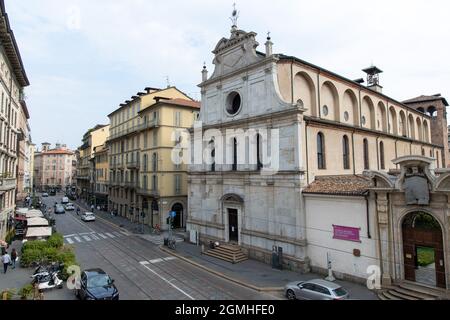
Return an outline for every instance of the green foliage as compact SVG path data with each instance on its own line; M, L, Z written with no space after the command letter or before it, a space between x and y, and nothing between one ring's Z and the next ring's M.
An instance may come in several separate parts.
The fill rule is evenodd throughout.
M64 239L62 234L56 233L54 233L47 241L48 245L54 248L59 248L63 247L64 243Z
M31 297L33 296L34 290L33 286L30 283L19 290L18 295L19 295L21 299L26 300Z
M9 245L11 244L15 237L15 230L13 229L9 231L8 231L6 235L5 240Z
M417 248L418 262L419 266L425 267L435 262L435 258L434 249L432 248L423 247L419 247Z
M50 263L55 262L64 263L64 269L61 275L64 281L68 278L67 268L72 265L77 265L76 259L73 247L64 245L64 240L62 234L54 234L46 241L30 241L25 243L22 249L21 264L22 267L30 267L34 263Z

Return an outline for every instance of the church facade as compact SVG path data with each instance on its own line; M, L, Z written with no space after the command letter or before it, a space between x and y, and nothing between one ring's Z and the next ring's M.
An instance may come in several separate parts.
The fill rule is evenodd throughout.
M325 272L329 262L339 277L365 282L368 267L379 266L385 284L405 278L403 255L401 231L402 220L407 212L428 212L428 208L440 207L436 220L441 222L443 236L447 232L444 224L448 218L446 197L435 184L441 176L443 146L431 141L431 116L383 94L379 81L381 70L375 67L366 68L367 86L360 80L353 81L295 57L274 53L270 36L266 40L264 53L257 51L256 33L243 31L233 25L230 37L221 39L213 51L215 69L211 76L203 69L201 112L199 116L202 136L191 133L191 143L206 150L210 161L195 162L193 154L189 172L187 231L197 231L201 240L239 244L252 258L270 263L273 251L282 248L284 267L303 272L314 271ZM428 201L405 203L405 190L416 184L415 190L425 190L424 178L431 193ZM406 172L417 178L405 179ZM417 166L410 173L411 162ZM444 266L449 258L444 252Z

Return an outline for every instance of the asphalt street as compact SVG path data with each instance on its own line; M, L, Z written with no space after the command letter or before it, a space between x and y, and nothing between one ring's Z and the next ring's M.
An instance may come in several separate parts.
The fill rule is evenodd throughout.
M63 214L55 215L57 232L64 234L66 244L74 246L81 269L101 268L113 278L120 293L120 300L240 300L244 299L253 300L260 300L275 299L276 297L249 289L216 276L183 261L177 259L159 250L157 244L143 239L109 223L98 218L95 222L83 222L74 210ZM62 195L42 199L48 208L52 208L55 202L61 203Z

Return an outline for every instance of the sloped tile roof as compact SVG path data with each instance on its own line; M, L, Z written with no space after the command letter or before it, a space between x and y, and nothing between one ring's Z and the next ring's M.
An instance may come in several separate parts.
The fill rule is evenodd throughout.
M443 101L446 106L448 106L446 99L439 94L435 94L437 95L422 95L402 102L405 104L416 103L432 101L440 100L444 100Z
M336 176L317 176L315 180L305 189L304 189L303 193L310 194L321 194L340 195L361 196L366 195L371 185L371 180L363 176L357 175L338 175Z

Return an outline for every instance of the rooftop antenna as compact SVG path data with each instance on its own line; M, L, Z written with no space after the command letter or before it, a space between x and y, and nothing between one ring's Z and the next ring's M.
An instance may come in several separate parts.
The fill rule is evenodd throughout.
M166 76L167 87L168 89L171 85L170 84L169 76Z
M235 29L237 28L237 23L239 16L239 11L237 11L236 7L236 3L234 3L233 6L232 17L231 15L230 19L232 22L232 28Z

